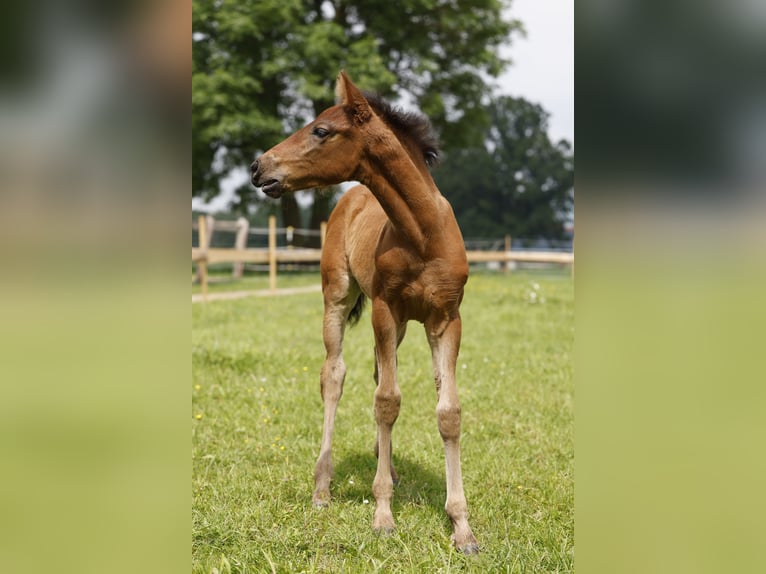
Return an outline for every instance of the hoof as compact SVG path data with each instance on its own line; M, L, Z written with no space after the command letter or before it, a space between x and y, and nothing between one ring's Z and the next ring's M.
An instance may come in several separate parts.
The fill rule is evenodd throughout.
M318 508L325 508L329 506L330 502L330 497L329 493L314 493L313 498L313 505Z
M373 519L373 532L380 534L391 534L395 528L395 524L392 514L383 512L377 513L377 512Z
M470 543L461 548L459 547L457 549L466 555L474 555L479 553L479 548L478 543Z
M456 542L454 535L451 538L457 550L461 552L466 555L474 555L479 553L479 546L477 541L472 534L464 540L460 542Z
M391 526L385 526L383 527L373 528L373 532L378 535L387 536L392 535L395 531L395 527Z

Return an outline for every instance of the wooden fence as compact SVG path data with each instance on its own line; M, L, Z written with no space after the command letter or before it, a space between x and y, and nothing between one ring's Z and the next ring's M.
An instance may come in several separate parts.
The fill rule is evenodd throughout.
M198 221L199 247L192 247L192 262L197 264L197 277L200 283L203 297L208 293L208 265L218 263L234 263L233 277L241 277L244 263L268 264L269 272L269 290L275 293L277 286L277 267L279 263L319 263L322 249L288 247L290 248L277 248L277 237L276 216L269 216L268 231L268 248L247 248L247 238L250 231L247 219L241 218L235 222L227 221L216 221L210 216L199 216ZM468 263L482 263L499 262L507 274L513 262L522 263L543 263L567 265L574 274L574 252L526 251L511 251L511 236L505 236L504 251L467 250ZM235 248L218 248L210 247L213 229L236 232ZM326 223L322 222L320 232L320 245L324 246ZM288 227L278 231L286 232L290 238L295 230Z

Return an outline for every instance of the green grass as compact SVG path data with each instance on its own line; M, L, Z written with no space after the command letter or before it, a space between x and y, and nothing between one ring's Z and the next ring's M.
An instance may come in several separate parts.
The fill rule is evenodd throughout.
M193 305L192 356L193 572L571 572L573 568L573 285L568 275L519 274L506 275L472 274L462 307L463 342L458 363L458 382L463 410L462 461L471 525L481 547L480 555L465 557L450 545L451 525L443 509L445 494L443 451L435 420L436 401L429 351L421 325L413 322L399 352L399 380L403 395L401 413L394 429L394 462L402 480L394 492L393 510L398 529L390 536L377 536L371 529L374 500L370 492L377 462L374 456L372 336L368 309L359 325L347 331L344 352L348 373L337 419L334 447L335 476L330 507L321 510L312 507L313 469L321 435L322 411L318 377L324 355L321 337L322 306L320 293L263 299L253 298Z
M231 276L231 272L230 268L215 268L210 272L208 289L210 293L234 291L264 290L269 288L269 280L268 273L246 273L242 279L235 280ZM287 271L281 271L277 276L277 288L301 287L320 284L319 272ZM192 294L201 293L201 287L199 283L192 282ZM196 271L192 270L192 280L195 276Z

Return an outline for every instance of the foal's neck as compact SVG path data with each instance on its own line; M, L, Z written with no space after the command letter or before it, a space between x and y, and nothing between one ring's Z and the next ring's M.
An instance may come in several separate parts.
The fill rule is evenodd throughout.
M370 139L375 142L368 150L368 157L359 180L370 189L388 216L393 225L410 243L416 251L423 253L430 238L434 236L441 226L441 194L433 181L423 160L417 157L415 150L408 151L404 146L392 133L388 132L385 136Z

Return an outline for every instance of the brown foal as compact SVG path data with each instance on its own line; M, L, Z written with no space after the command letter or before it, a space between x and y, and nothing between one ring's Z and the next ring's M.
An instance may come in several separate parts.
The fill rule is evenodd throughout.
M438 401L436 408L438 428L444 443L446 466L446 511L455 528L452 538L457 548L468 554L478 552L478 545L469 525L460 464L461 413L456 384L456 363L461 337L460 305L469 271L462 237L450 204L438 190L427 168L439 155L428 120L417 114L405 113L361 92L342 71L335 85L339 103L320 114L315 120L264 154L251 165L253 184L273 198L284 193L354 180L363 183L344 193L329 219L321 263L324 314L323 335L327 355L321 371L321 390L324 403L324 425L320 452L315 469L314 504L327 505L333 471L331 449L335 415L342 392L346 369L342 356L342 345L346 323L358 320L365 296L372 300L372 323L375 341L375 373L374 414L377 425L377 472L372 486L376 502L372 527L378 531L391 531L395 525L390 506L396 474L391 461L391 433L400 409L401 394L397 379L397 348L403 339L409 319L423 323L431 350Z

